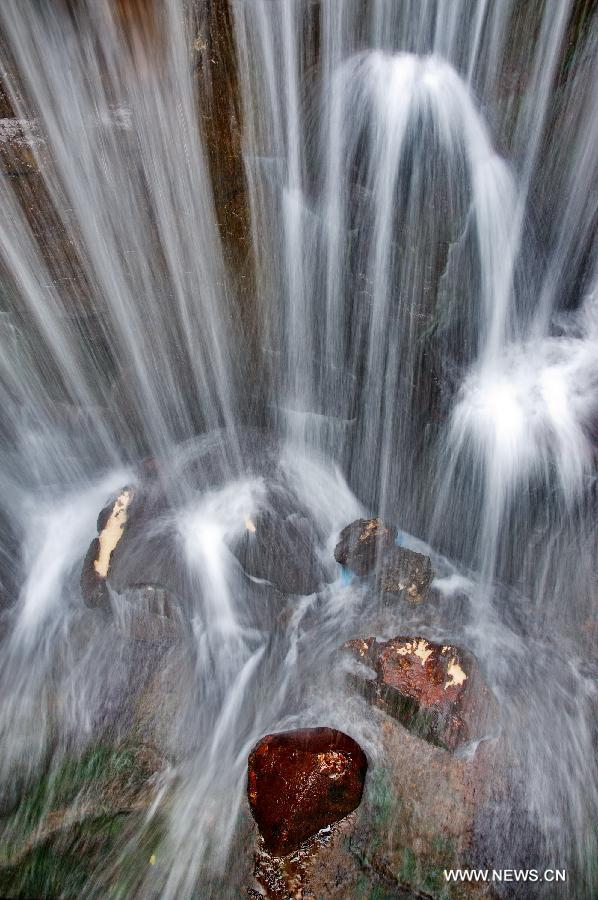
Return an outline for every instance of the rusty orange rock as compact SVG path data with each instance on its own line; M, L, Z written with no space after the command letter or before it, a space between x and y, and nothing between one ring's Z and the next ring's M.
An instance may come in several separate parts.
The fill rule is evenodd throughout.
M386 642L376 643L372 638L351 640L344 645L344 649L376 671L377 679L352 678L368 699L399 720L404 726L429 742L452 751L465 742L483 737L492 730L497 714L495 698L484 682L475 659L471 654L451 645L434 643L421 636L409 637L400 636Z
M367 768L367 760L363 751L354 740L342 732L329 728L311 728L268 735L260 740L250 753L248 763L248 797L251 810L267 849L275 855L283 856L293 852L306 840L324 827L342 819L356 808L361 800Z

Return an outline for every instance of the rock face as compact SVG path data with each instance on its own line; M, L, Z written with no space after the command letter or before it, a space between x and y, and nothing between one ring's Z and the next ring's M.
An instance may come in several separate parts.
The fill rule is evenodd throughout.
M257 823L267 849L278 857L294 852L306 840L324 827L340 820L356 809L361 800L367 769L367 759L358 744L346 734L330 728L312 728L269 735L260 740L248 757L248 797L251 811Z
M350 641L345 646L348 651L376 671L376 681L357 677L356 681L369 699L397 719L407 728L431 743L451 751L468 741L483 737L493 728L496 701L484 682L473 657L456 647L432 643L422 637L397 637L385 643L378 643L372 638Z
M154 584L138 584L123 593L121 622L126 632L133 640L154 642L159 641L177 641L183 635L185 627L180 607L171 595L164 587Z
M212 181L217 218L227 263L238 271L243 265L249 253L251 232L243 156L243 138L242 113L238 83L239 76L235 49L234 22L230 4L225 0L206 0L201 6L197 32L194 37L193 48L196 64L196 76L199 93L203 134Z
M114 592L116 626L134 641L167 643L179 640L185 631L185 625L179 603L171 591L159 583L142 581L135 577L149 567L146 560L155 558L153 543L156 539L151 533L151 515L144 515L143 493L137 489L125 488L100 512L97 522L98 534L89 547L82 569L81 584L83 598L87 606L93 608L109 607L108 584ZM163 540L167 552L174 560L174 549ZM148 533L148 547L144 551L143 540L139 540L139 532L142 538Z
M387 525L379 518L357 520L344 528L341 532L334 552L335 560L358 575L365 575L371 571L383 552L394 546L396 535L396 528Z
M420 603L425 599L433 576L430 558L424 555L399 546L395 546L387 551L383 557L378 575L377 582L380 593L397 597L412 603Z
M462 720L468 722L476 702L493 707L493 697L482 684L474 659L461 650L419 638L399 638L379 644L371 637L348 642L347 648L363 665L376 669L376 679L369 682L380 750L370 768L361 803L356 810L287 857L277 857L261 846L256 847L254 873L257 889L250 896L265 896L280 900L296 897L341 900L347 897L393 898L438 897L466 900L495 896L493 888L482 883L446 884L444 869L487 867L482 851L488 841L477 836L488 834L488 810L496 811L510 791L504 768L510 764L501 738L480 741L467 755L452 754L432 735L419 734L406 717L391 717L386 702L391 700L391 690L405 697L411 692L435 707L447 693ZM519 823L524 834L530 826L523 815ZM430 675L429 682L421 678L421 671ZM387 678L388 695L382 688Z
M43 145L43 141L39 133L39 128L35 120L28 120L12 117L2 118L0 120L0 173L11 177L26 176L37 174L38 168L35 156L36 148L39 152Z

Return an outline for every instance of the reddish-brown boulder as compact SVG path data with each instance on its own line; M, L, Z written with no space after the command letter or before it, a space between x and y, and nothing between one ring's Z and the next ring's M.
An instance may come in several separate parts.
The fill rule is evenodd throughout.
M311 728L268 735L260 740L250 753L248 763L248 797L251 810L267 849L275 855L282 856L293 852L306 840L324 827L340 820L356 809L361 800L367 768L367 759L359 745L346 734L331 728Z
M483 737L491 730L496 712L494 697L485 684L475 660L471 655L453 646L433 643L422 637L397 637L386 642L376 643L373 638L348 641L344 649L376 671L377 679L355 679L370 700L396 718L406 727L428 741L451 751L467 741Z
M379 518L373 518L368 520L364 519L357 520L347 526L340 532L339 539L334 551L335 561L359 575L364 575L370 572L383 552L394 546L396 535L396 528L387 525Z

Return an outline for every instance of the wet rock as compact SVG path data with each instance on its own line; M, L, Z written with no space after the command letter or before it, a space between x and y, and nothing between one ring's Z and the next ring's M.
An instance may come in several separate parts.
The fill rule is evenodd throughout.
M88 553L82 584L95 605L102 605L101 592L111 591L121 595L139 585L158 585L166 590L176 603L195 596L199 588L193 559L186 556L193 551L182 540L172 502L180 488L181 479L193 487L199 497L209 491L218 491L226 485L236 464L229 444L216 434L199 453L186 452L164 464L160 461L145 460L127 511L126 527L109 560L109 570L104 584L98 577L97 566L99 547L95 543ZM258 587L265 592L275 589L283 595L312 594L332 575L333 565L326 566L320 551L323 537L279 470L270 443L261 439L254 452L259 453L258 474L267 479L268 489L263 505L233 513L240 518L230 521L223 539L249 578L248 590L253 590L257 582L269 582ZM110 503L101 513L98 523L100 534L107 525L113 507ZM255 436L250 434L246 453L253 453ZM198 543L198 567L204 565Z
M118 859L119 871L131 872L143 862L147 866L147 849L135 843L145 828L146 816L161 786L166 762L153 748L138 745L117 747L95 746L79 757L66 755L36 782L24 798L21 808L0 824L0 896L5 897L80 897L86 893L86 886L93 882L99 896L109 896L115 891L113 861ZM162 828L162 813L158 810L143 838L153 847ZM126 885L122 892L128 897L137 893Z
M189 583L185 573L184 556L176 526L173 521L173 510L167 492L159 478L146 477L136 485L135 494L131 502L125 534L113 552L108 578L111 588L120 594L148 585L159 586L167 591L171 598L187 597L189 588Z
M114 506L113 500L100 513L98 519L99 539L109 527L105 540L106 551L112 546L107 537L117 538L108 559L105 551L102 567L102 560L93 563L95 570L104 569L106 579L113 591L120 594L147 587L166 589L172 597L184 596L184 586L180 577L180 552L177 546L177 532L171 521L172 512L166 493L157 478L148 477L136 484L134 489L126 488L119 494L128 493L128 504L125 511L126 521L121 510L118 523L123 526L118 532L115 521L110 519ZM142 592L136 591L140 600Z
M285 516L272 513L265 513L253 519L246 519L244 535L236 544L233 550L245 572L250 576L268 581L278 590L286 594L307 595L316 592L324 580L324 574L316 553L317 536L311 523L299 513L291 513Z
M171 642L180 639L184 631L184 623L180 607L170 592L162 586L154 584L136 585L125 593L121 608L121 625L128 636L134 640L154 642L164 641Z
M269 735L260 740L248 757L248 796L250 807L268 851L278 856L284 856L298 849L302 843L323 828L343 818L356 809L361 800L367 768L367 761L364 753L355 741L344 733L328 728L312 728Z
M175 617L178 605L168 590L160 585L152 584L137 584L131 591L128 598L130 603L134 603L149 614L171 619Z
M99 555L100 547L98 538L94 538L89 547L83 563L80 582L83 598L87 606L94 608L98 608L104 606L107 601L107 592L106 579L100 576L96 570L94 564Z
M128 518L128 510L134 493L131 488L125 487L114 500L105 507L99 514L97 523L98 535L92 542L86 555L83 565L80 583L84 600L88 606L93 607L103 606L107 598L107 589L106 584L111 565L113 553L124 533Z
M379 517L370 519L359 519L344 528L341 532L334 552L335 560L358 575L365 575L373 569L383 552L394 546L396 535L396 528L386 525Z
M374 637L360 638L347 641L344 646L344 650L371 667L375 668L379 648Z
M183 711L189 708L191 692L189 686L194 684L195 674L192 645L188 642L180 641L166 646L165 651L155 669L131 702L131 716L127 723L130 739L147 746L151 746L167 759L176 762L192 753L194 748L189 745L189 741L181 739L180 724ZM139 644L140 647L155 648L153 644Z
M478 819L487 802L495 802L504 792L501 749L496 742L482 742L472 759L464 759L445 752L402 728L392 719L386 716L379 733L381 750L378 764L370 773L363 803L357 812L356 826L348 842L349 855L358 859L368 879L375 884L375 875L392 875L396 881L395 892L381 893L381 897L401 896L399 888L412 890L408 896L467 898L493 895L491 886L480 884L448 887L442 872L450 868L476 868L480 866L474 835Z
M348 641L344 649L376 672L376 679L354 675L351 679L368 700L383 709L420 737L447 750L453 751L465 743L485 737L492 732L496 724L497 714L495 698L484 682L476 662L472 655L454 646L433 643L422 637L399 637L379 644L372 638Z
M0 118L0 174L12 177L24 175L29 176L38 172L38 167L36 159L36 151L43 147L44 142L40 136L38 125L36 121L10 117Z
M224 0L209 0L203 7L193 45L196 64L197 83L201 102L203 132L212 181L217 219L227 263L234 269L240 270L249 256L251 232L243 156L243 128L234 33L234 23L229 3ZM246 315L242 308L239 314Z
M278 858L259 845L254 848L254 876L260 888L255 895L284 900L295 897L341 900L348 897L374 897L388 900L400 898L431 897L471 898L494 896L484 884L456 884L448 888L442 870L452 868L479 868L482 864L476 837L487 809L505 797L504 762L500 745L494 741L482 742L471 759L464 759L445 752L407 731L395 720L378 712L379 726L378 732L379 754L369 770L361 804L354 812L306 842L295 853Z
M262 847L257 848L254 859L253 876L259 887L256 891L249 887L249 895L257 898L265 896L274 900L286 900L290 897L313 898L321 900L344 900L348 897L364 897L364 884L368 884L367 896L385 899L414 898L412 892L397 885L396 880L387 874L370 872L368 878L357 857L348 851L355 827L355 812L306 842L294 853L284 857L277 857Z
M426 598L429 586L434 576L429 557L400 546L394 546L385 553L382 559L377 579L378 590L389 599L394 597L406 600L411 603L420 603Z

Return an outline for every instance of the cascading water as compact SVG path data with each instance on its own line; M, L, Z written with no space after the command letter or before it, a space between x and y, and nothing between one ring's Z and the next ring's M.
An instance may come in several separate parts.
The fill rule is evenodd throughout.
M67 892L43 865L36 896L238 897L247 879L243 802L248 751L265 733L324 723L355 735L375 766L384 756L380 719L338 678L337 650L351 637L421 634L474 652L501 710L492 738L504 749L506 790L481 825L482 858L497 867L551 865L569 870L562 896L595 897L598 776L594 751L596 687L596 446L598 439L598 277L593 260L596 221L598 39L589 4L572 0L518 4L510 0L229 0L60 0L40 3L5 0L0 9L1 79L13 116L0 122L2 139L17 132L34 161L23 177L18 165L0 178L1 602L0 778L4 868L17 880L19 862L53 835L49 824L65 766L100 743L121 747L132 734L165 757L142 812L130 801L127 824L104 856ZM238 71L255 308L251 325L222 244L200 106L219 88L199 61L214 8L225 16ZM436 607L384 609L361 582L337 571L332 553L339 530L368 509L400 523L402 544L432 556ZM101 610L85 606L78 580L99 510L127 486L131 517ZM185 637L182 643L148 640L147 621L159 598L161 622ZM48 777L33 838L21 838L31 808L21 801ZM82 816L89 797L76 795L61 828ZM32 881L15 881L12 896L32 896ZM395 897L410 878L393 872Z

